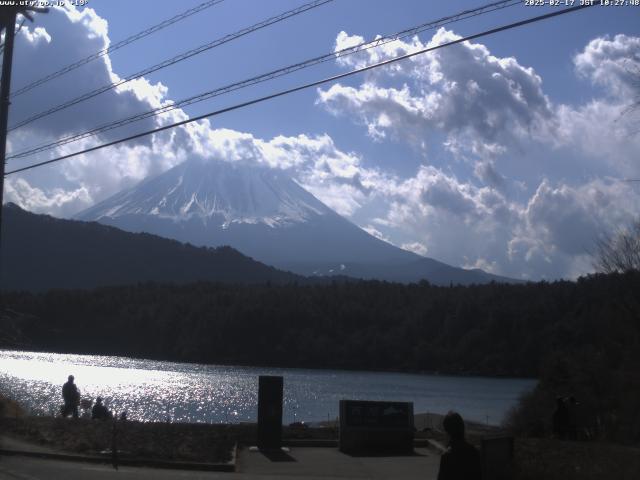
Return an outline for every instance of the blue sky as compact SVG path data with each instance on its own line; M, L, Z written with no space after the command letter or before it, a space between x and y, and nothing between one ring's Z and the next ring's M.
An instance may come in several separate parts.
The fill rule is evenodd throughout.
M640 186L619 179L640 178L638 114L623 112L639 92L632 81L640 76L640 7L596 7L417 57L399 66L359 76L217 117L180 131L36 170L7 179L6 198L34 211L68 217L114 193L196 154L217 161L251 161L282 169L334 209L379 238L454 265L482 268L500 274L530 279L572 277L591 271L590 249L598 235L625 226L640 212ZM393 32L487 3L479 1L395 1L337 0L202 54L13 132L9 140L13 151L223 85L328 52L351 42ZM228 0L13 100L10 123L108 82L304 3L291 0ZM56 69L197 4L202 0L176 2L145 0L90 0L86 8L56 9L26 25L17 40L13 86L17 88ZM178 112L30 159L41 160L146 128L227 106L256 96L331 75L434 42L441 42L549 11L554 8L517 5L355 56L314 67L287 77L199 104ZM26 160L14 160L9 167L23 165Z

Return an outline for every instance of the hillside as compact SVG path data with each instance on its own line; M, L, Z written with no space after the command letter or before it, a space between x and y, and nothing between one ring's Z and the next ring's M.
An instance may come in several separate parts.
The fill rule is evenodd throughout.
M111 285L125 285L151 281L177 283L204 281L245 284L267 283L284 283L302 280L299 276L259 263L229 247L210 248L198 247L144 233L131 233L93 222L86 222L58 219L45 215L31 214L12 203L4 206L2 245L2 288L6 290L44 290L54 288L89 288Z

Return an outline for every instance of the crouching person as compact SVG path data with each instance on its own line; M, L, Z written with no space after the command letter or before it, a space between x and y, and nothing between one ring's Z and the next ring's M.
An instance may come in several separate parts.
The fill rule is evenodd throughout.
M108 409L104 406L102 397L97 397L96 402L92 409L92 419L105 420L111 419L113 415Z

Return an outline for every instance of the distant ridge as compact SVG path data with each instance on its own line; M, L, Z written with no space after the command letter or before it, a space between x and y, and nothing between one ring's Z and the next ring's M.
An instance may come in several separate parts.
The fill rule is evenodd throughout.
M97 223L58 219L47 215L33 214L12 203L4 204L1 265L2 273L1 285L3 289L39 291L55 288L89 288L104 286L136 284L142 282L186 283L198 281L205 281L240 284L275 283L289 283L305 279L297 275L281 271L256 261L229 247L210 248L198 247L144 233L131 233Z

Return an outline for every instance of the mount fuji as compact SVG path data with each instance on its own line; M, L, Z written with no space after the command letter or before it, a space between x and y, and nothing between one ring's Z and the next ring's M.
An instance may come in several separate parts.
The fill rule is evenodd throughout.
M328 207L281 171L239 162L213 161L190 159L159 175L112 196L77 215L77 220L96 221L132 232L146 232L199 246L217 246L228 245L259 261L303 275L344 275L349 277L405 282L424 280L440 285L514 281L478 270L465 270L398 248L369 234Z

